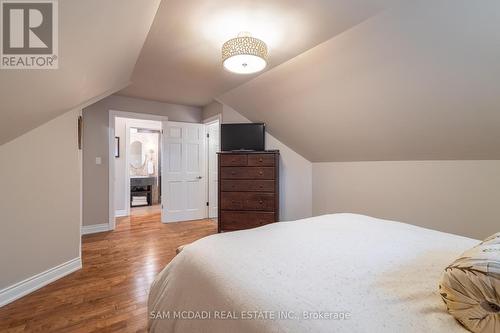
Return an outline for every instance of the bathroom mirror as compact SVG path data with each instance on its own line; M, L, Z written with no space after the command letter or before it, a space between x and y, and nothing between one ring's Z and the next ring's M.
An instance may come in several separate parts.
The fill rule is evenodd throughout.
M141 142L139 141L135 141L130 144L130 164L135 168L140 168L144 165L145 161L146 155L143 151L143 146Z

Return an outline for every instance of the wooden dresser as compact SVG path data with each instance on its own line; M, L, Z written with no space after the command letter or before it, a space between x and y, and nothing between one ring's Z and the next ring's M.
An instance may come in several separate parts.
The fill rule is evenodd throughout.
M218 194L218 232L239 230L252 228L279 221L279 151L242 152L218 152L219 173Z

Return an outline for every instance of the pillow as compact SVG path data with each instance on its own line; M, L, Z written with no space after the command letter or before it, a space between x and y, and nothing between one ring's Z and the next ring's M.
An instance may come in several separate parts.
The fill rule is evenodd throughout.
M440 293L449 313L453 315L464 327L473 332L490 333L500 333L500 232L489 237L475 247L463 253L461 257L456 260L446 268L442 276L439 288Z

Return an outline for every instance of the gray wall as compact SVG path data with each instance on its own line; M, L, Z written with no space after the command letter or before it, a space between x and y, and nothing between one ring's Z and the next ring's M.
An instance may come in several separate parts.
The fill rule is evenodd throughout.
M216 101L213 102L203 107L203 111L202 116L203 120L210 118L216 115L222 114L223 110L223 105L220 103Z
M77 122L78 110L68 112L9 142L0 146L0 182L5 190L0 192L0 290L28 278L69 261L80 257L80 164L81 156L77 147Z
M481 160L500 159L500 17L500 0L423 0L406 2L371 18L339 35L268 71L216 99L232 107L252 121L265 121L271 134L312 162L403 160Z
M280 151L280 221L288 221L295 220L312 216L312 163L288 147L268 133L266 133L265 141L267 150L276 149ZM245 123L250 121L235 110L226 105L222 105L223 112L222 119L222 123Z
M130 0L86 0L84 1L58 1L58 18L59 68L55 70L2 70L0 76L0 145L73 109L90 103L121 89L130 83L131 77L161 0L144 1Z
M328 213L353 212L409 223L433 229L480 239L499 231L500 201L500 161L387 161L385 162L349 162L313 163L313 213L316 215Z
M109 222L108 161L109 110L143 113L166 116L172 121L193 122L198 123L202 121L202 108L151 101L121 96L112 95L88 107L83 110L84 124L83 173L83 225L105 224ZM95 162L96 157L102 157L102 164L97 166Z

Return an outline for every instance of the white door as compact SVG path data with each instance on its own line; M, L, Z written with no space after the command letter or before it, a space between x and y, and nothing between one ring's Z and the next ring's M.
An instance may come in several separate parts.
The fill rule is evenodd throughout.
M163 123L163 150L164 162L162 168L162 192L166 195L162 195L162 222L171 222L193 220L207 218L207 212L206 167L205 138L204 125L169 121Z
M220 125L218 120L206 125L206 131L208 135L207 142L208 140L208 195L209 209L208 213L210 218L217 218L218 210L218 173L217 152L220 151Z

